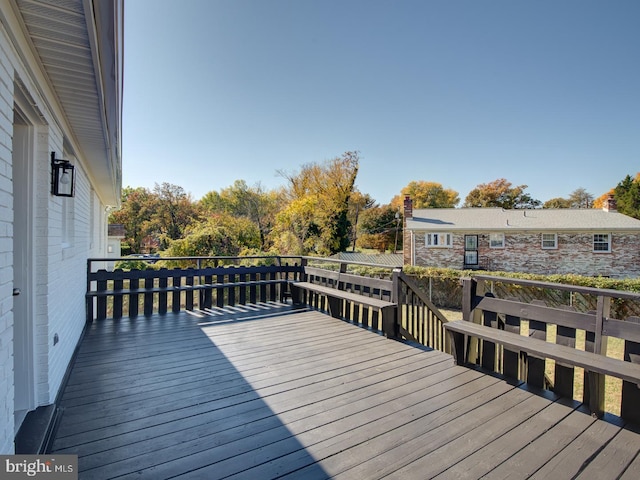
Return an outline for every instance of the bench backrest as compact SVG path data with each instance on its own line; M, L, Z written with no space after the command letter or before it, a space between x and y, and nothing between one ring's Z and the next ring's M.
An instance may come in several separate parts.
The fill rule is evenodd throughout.
M603 339L610 336L635 342L640 342L640 318L632 316L622 319L610 318L610 303L616 292L593 289L589 294L598 296L596 310L581 312L569 306L554 307L546 305L544 301L534 300L529 303L513 298L500 299L495 297L491 292L482 292L477 290L478 286L476 279L464 279L463 283L465 287L463 298L463 316L465 320L472 320L473 311L482 311L485 318L489 316L489 322L496 321L492 318L500 315L507 319L518 319L533 322L534 329L546 328L539 325L554 325L570 329L582 330L593 335L597 353L601 352ZM571 288L565 285L555 285L556 288ZM551 284L545 284L545 287L551 288ZM501 279L506 283L510 279Z
M392 280L368 277L315 267L304 266L304 279L308 282L350 292L357 293L369 297L378 298L383 300L392 301L394 284Z

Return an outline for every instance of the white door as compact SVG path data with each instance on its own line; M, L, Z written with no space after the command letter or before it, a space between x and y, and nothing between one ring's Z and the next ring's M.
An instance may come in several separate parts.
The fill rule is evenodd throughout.
M33 306L34 302L33 275L34 262L33 249L33 191L32 187L33 145L33 128L28 125L25 117L16 110L14 114L13 147L13 209L14 215L13 238L13 305L14 327L14 404L16 433L22 423L27 412L35 408L34 378L35 379Z

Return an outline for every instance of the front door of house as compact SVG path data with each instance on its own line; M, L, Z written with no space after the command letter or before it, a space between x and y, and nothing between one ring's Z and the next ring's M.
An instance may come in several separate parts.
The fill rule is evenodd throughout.
M464 268L477 268L479 263L478 254L478 235L465 235L465 239L464 262Z

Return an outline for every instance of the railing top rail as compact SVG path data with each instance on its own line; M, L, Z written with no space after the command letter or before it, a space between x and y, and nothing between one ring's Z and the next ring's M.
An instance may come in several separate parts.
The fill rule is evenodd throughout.
M170 257L133 257L129 256L121 257L88 258L88 262L140 261L174 261L197 260L233 260L256 259L302 259L302 256L284 255L257 255L253 256L192 256Z
M589 295L621 298L640 301L640 293L625 291L621 290L579 286L575 285L540 281L521 279L506 277L487 275L473 275L472 279L484 281L489 281L498 282L530 287L551 289L574 292Z

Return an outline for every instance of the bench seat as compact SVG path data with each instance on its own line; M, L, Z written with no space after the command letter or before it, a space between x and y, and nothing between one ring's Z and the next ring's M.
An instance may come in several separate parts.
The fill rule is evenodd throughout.
M292 301L293 305L302 305L305 301L303 295L305 291L326 297L327 301L328 312L332 317L342 319L346 317L351 317L348 306L344 303L349 303L371 309L373 317L372 324L376 330L380 318L382 325L382 330L388 338L398 338L397 313L397 304L393 302L325 285L303 281L293 281L289 283ZM355 276L340 274L338 279L348 279L352 283ZM355 320L357 316L349 319Z
M309 282L294 281L289 283L292 288L299 288L314 292L322 295L341 298L345 300L370 306L374 308L381 309L388 307L396 307L395 303L379 299L341 290L334 288L316 284Z

